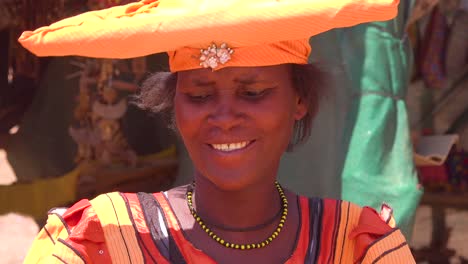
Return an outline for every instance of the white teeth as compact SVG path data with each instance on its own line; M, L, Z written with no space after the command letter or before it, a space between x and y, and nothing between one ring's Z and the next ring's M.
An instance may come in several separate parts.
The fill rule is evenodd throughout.
M229 152L227 151L232 151L244 148L250 143L248 141L244 141L244 142L235 143L225 144L211 144L211 145L214 149Z

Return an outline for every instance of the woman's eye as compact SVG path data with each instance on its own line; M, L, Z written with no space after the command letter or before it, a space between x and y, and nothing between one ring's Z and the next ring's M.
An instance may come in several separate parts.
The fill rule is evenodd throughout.
M191 100L197 102L201 102L206 100L211 97L211 94L187 94L187 97Z
M267 94L267 92L271 89L263 89L261 90L245 90L241 92L241 95L246 98L251 99L257 99L262 97Z

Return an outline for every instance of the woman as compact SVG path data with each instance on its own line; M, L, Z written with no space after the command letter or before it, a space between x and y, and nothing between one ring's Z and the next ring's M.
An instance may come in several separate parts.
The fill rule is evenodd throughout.
M289 146L307 140L320 95L322 74L306 62L311 52L307 37L337 26L349 26L367 21L389 19L395 15L397 1L314 1L185 1L181 0L159 1L144 0L140 2L71 18L33 32L25 32L20 39L23 45L38 55L78 55L117 58L139 56L168 50L171 73L159 73L149 78L143 86L138 102L141 107L157 112L169 111L173 125L181 136L195 167L193 184L154 194L104 194L90 201L82 200L64 212L50 211L48 222L37 238L26 261L30 263L318 263L415 263L400 230L395 229L390 207L384 206L380 215L370 208L364 208L342 201L302 197L282 188L276 179L280 158Z

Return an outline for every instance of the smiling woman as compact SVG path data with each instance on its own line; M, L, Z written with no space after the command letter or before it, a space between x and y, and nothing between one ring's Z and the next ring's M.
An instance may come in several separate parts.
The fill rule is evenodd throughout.
M92 200L80 201L64 213L51 211L48 222L39 235L27 259L27 263L234 263L415 263L400 230L395 227L391 208L383 206L380 214L369 208L361 208L349 202L300 196L283 188L276 180L281 156L292 146L307 140L323 92L326 87L324 74L314 66L307 64L311 50L307 37L335 27L349 26L368 21L389 19L394 16L398 1L385 0L281 1L257 0L258 5L252 5L252 0L234 0L223 2L207 0L165 0L157 1L146 0L96 13L87 13L23 35L19 41L38 55L79 55L105 57L139 56L165 51L169 54L171 73L156 73L144 83L136 101L137 105L153 112L166 114L170 124L179 133L195 167L192 184L153 194L127 194L117 193L103 194ZM105 50L101 46L112 38L116 43ZM157 21L162 17L172 21L169 26ZM252 8L245 14L241 11L243 6ZM207 25L202 30L196 25Z
M303 143L310 135L313 119L318 110L320 99L327 93L326 90L329 86L330 80L328 74L315 65L311 64L285 64L286 70L280 74L284 74L286 78L290 78L291 84L297 94L307 107L307 112L303 118L295 122L293 133L288 150L292 150L293 146ZM142 85L139 93L135 98L134 103L142 109L165 116L170 127L176 130L174 112L174 100L177 82L178 73L164 72L157 72L148 78ZM263 92L267 92L268 89L261 90L261 85L251 82L256 82L243 77L248 80L252 90L244 89L243 92L250 96L258 96ZM197 86L203 86L206 82L202 82Z

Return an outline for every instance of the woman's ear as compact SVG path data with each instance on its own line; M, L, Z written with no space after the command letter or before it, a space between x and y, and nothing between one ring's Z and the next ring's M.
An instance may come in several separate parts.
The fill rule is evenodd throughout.
M307 106L301 98L302 97L297 96L296 101L296 110L294 116L296 120L297 121L302 119L307 113Z

